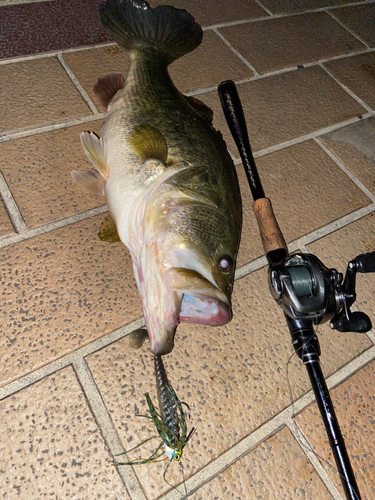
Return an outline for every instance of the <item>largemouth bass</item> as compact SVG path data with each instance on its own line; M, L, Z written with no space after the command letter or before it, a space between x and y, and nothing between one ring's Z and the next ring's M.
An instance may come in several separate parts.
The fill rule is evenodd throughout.
M73 171L72 176L82 186L92 192L104 196L112 218L99 234L104 239L115 240L117 236L129 249L132 259L135 278L142 298L145 321L151 343L151 352L155 355L167 354L172 351L176 327L182 321L216 326L225 324L232 319L231 298L241 223L241 204L235 168L220 134L212 128L212 110L196 99L182 95L174 86L166 68L172 62L201 44L203 30L185 10L162 5L152 10L146 1L130 0L108 0L100 5L101 21L112 38L130 55L131 63L126 80L120 75L114 74L99 79L94 89L108 112L99 137L93 133L83 132L81 139L86 155L95 167L89 171Z

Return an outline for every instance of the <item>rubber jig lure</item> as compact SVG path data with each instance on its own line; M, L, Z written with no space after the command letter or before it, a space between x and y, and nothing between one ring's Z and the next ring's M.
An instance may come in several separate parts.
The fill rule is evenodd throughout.
M193 427L188 434L187 429L186 416L190 417L190 413L188 405L180 401L169 382L161 356L154 356L155 372L157 387L157 393L160 415L156 410L148 393L145 394L147 404L149 409L150 415L136 415L152 420L158 432L158 436L153 436L143 441L130 450L120 454L121 455L132 452L140 448L147 442L159 437L162 441L159 445L148 458L134 461L124 462L116 462L114 465L118 466L123 465L139 465L157 461L165 452L169 462L163 474L163 480L169 484L166 480L166 473L172 461L180 462L183 454L183 450L195 431ZM182 405L187 407L187 413L184 412Z

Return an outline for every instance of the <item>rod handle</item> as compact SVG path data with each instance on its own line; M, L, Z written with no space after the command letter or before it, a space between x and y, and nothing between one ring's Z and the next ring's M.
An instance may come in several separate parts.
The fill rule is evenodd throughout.
M287 246L285 240L277 222L270 199L266 198L259 198L253 202L253 209L257 220L263 247L268 258L272 263L276 264L285 259L288 253Z

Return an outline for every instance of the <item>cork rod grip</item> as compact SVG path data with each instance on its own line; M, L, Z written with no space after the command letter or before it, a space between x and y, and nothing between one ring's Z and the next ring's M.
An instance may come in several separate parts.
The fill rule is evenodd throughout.
M259 198L253 202L253 209L257 220L263 247L267 256L271 252L278 251L283 248L287 253L287 246L274 214L271 202L268 198Z

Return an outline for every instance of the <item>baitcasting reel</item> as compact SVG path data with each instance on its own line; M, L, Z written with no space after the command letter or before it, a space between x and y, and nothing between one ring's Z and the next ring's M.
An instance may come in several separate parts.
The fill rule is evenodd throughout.
M281 307L286 315L294 321L301 322L310 321L314 324L324 323L330 320L330 327L341 332L352 332L365 333L372 328L371 320L364 312L352 312L350 308L356 299L355 286L357 272L364 273L375 272L375 252L360 255L349 262L345 277L335 269L328 269L315 255L304 253L296 253L289 256L279 265L271 264L269 268L269 284L272 296Z

